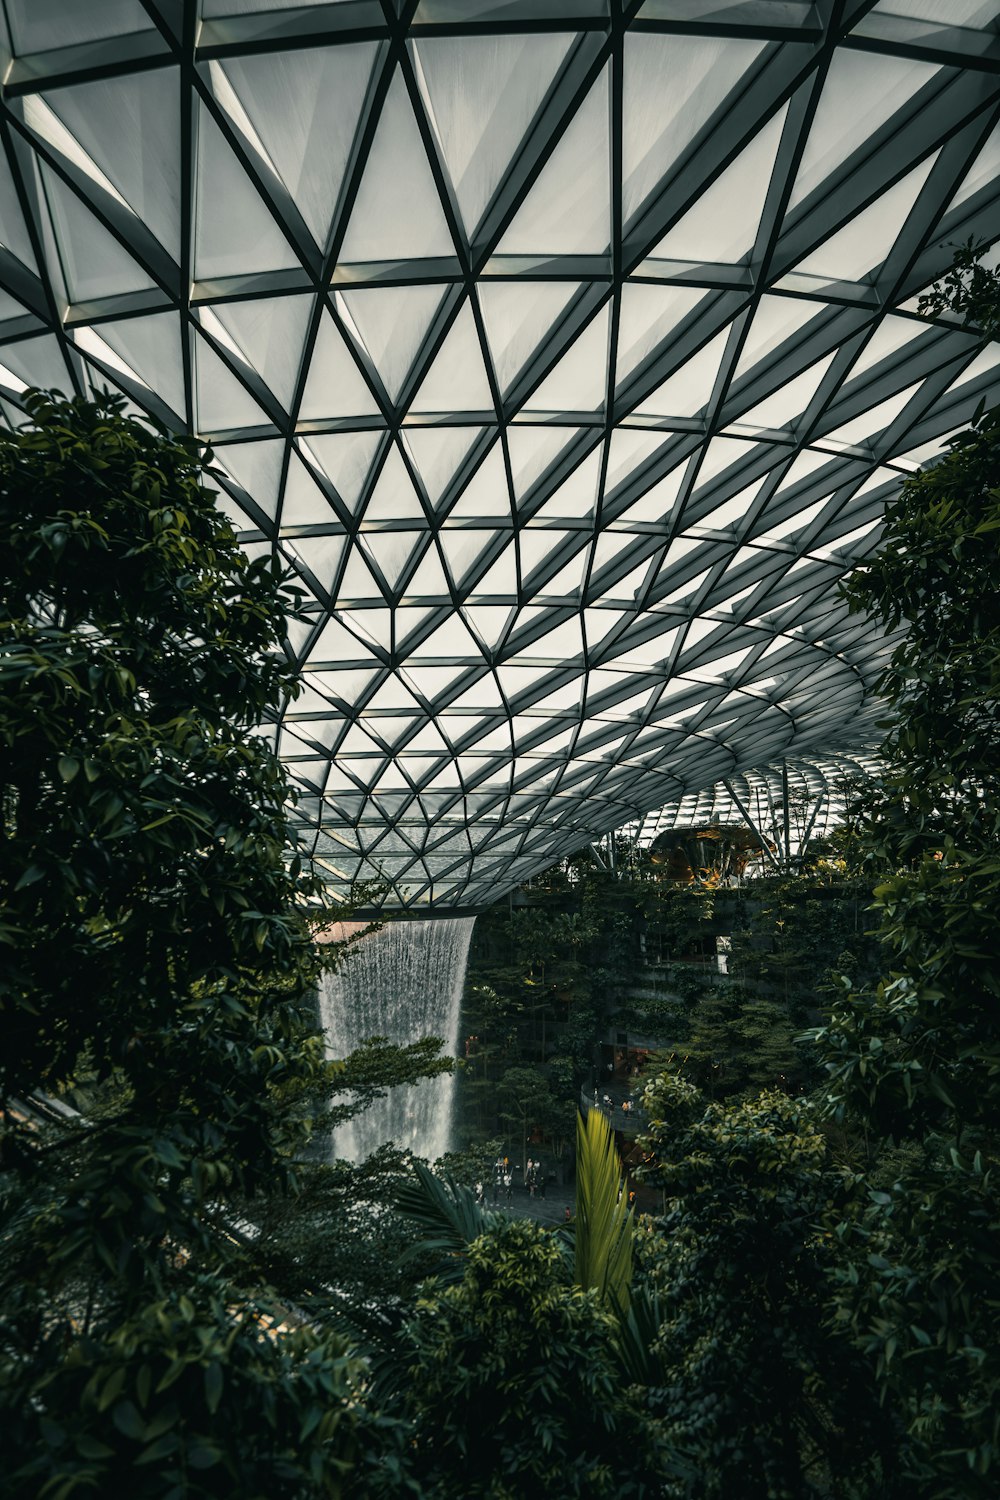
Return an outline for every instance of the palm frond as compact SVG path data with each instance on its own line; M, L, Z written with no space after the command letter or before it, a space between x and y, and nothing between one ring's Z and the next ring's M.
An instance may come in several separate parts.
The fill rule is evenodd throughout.
M666 1315L657 1293L641 1283L632 1288L627 1309L615 1308L619 1319L618 1345L623 1365L631 1382L649 1387L666 1383L662 1357L658 1352L658 1338Z
M462 1269L455 1259L462 1255L469 1244L493 1225L497 1217L477 1204L471 1191L449 1178L439 1178L420 1162L414 1162L414 1178L403 1184L397 1193L396 1206L420 1231L420 1241L400 1257L402 1263L418 1254L437 1253L443 1257L439 1274L445 1279L458 1279Z
M598 1110L590 1110L585 1117L579 1115L577 1126L577 1173L575 1263L575 1282L583 1288L595 1288L601 1298L621 1319L627 1314L632 1274L633 1218L623 1188L621 1165L608 1122Z

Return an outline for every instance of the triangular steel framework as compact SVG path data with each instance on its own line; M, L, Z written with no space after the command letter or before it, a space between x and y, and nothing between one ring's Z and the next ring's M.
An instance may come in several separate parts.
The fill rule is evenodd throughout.
M822 841L842 822L848 797L863 787L877 787L883 769L878 757L863 752L835 757L802 755L763 768L740 772L710 787L701 788L653 812L628 830L631 841L643 850L674 830L716 824L746 823L766 846L751 867L751 874L766 874L787 869L813 840Z
M0 202L0 403L13 424L25 385L121 388L137 408L213 443L225 508L249 550L277 548L303 579L311 612L289 637L305 690L269 729L298 786L297 834L337 892L379 878L404 907L477 906L598 835L719 780L790 757L860 751L876 740L874 686L892 643L839 604L836 581L877 543L885 498L999 389L998 360L955 322L920 320L915 300L970 236L992 243L1000 233L1000 52L995 5L978 0L731 0L694 7L686 0L349 0L291 5L269 0L118 0L112 5L3 0Z

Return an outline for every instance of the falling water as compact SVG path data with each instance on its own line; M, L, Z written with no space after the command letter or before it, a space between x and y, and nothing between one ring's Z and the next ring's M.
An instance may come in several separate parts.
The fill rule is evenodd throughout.
M430 1035L444 1038L443 1055L454 1055L457 1049L460 1008L474 916L392 922L355 942L346 950L337 973L326 976L319 1000L328 1056L342 1059L367 1037L378 1035L403 1045ZM393 1088L386 1096L334 1132L332 1156L358 1162L388 1140L432 1161L450 1149L454 1085L453 1076L447 1075ZM362 925L344 923L332 935L345 939Z

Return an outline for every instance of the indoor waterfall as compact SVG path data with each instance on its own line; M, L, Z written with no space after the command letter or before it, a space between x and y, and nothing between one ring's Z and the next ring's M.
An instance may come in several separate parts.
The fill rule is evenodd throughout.
M444 1038L443 1055L456 1054L462 993L474 917L446 917L392 922L353 943L343 954L338 972L326 976L320 992L320 1009L329 1057L344 1058L365 1038L378 1035L403 1045L430 1035ZM388 1140L432 1161L450 1149L454 1085L454 1077L448 1075L390 1089L388 1095L336 1130L332 1142L332 1156L358 1162ZM362 923L341 923L333 935L342 939L361 929Z

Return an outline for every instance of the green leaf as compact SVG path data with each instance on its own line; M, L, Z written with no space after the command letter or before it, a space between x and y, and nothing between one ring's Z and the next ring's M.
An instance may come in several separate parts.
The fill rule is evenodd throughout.
M112 1419L114 1424L123 1435L134 1440L139 1440L143 1438L145 1433L145 1424L137 1408L131 1401L125 1400L117 1403L112 1412Z
M153 1372L151 1366L145 1362L140 1368L136 1380L136 1388L140 1406L144 1408L148 1406L150 1398Z
M217 1445L205 1438L196 1438L186 1449L185 1456L190 1466L195 1469L202 1470L212 1467L219 1462L222 1455L221 1451Z
M627 1314L632 1274L633 1211L629 1209L624 1188L624 1175L608 1122L599 1110L593 1109L577 1120L577 1171L575 1261L575 1281L585 1289L593 1286L620 1318Z
M90 1460L102 1460L114 1457L114 1450L106 1444L85 1433L77 1436L75 1440L75 1446L78 1453L84 1458Z
M218 1363L213 1361L206 1367L204 1378L206 1398L206 1402L209 1412L214 1415L218 1409L223 1392L224 1380L222 1368Z
M177 1423L179 1416L178 1408L171 1402L152 1417L146 1424L143 1436L146 1441L151 1441L159 1437Z
M167 1433L144 1448L134 1461L136 1465L143 1465L155 1462L177 1451L179 1443L178 1436L174 1433Z
M58 761L58 771L61 778L65 783L71 783L80 770L80 762L77 758L67 755L61 755Z
M126 1367L122 1365L113 1371L104 1386L97 1404L98 1411L105 1411L119 1396L123 1388L127 1373Z

